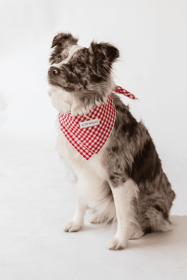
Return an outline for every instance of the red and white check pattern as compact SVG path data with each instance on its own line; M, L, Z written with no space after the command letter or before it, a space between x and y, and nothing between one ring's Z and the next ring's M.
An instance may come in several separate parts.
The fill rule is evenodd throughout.
M126 90L119 86L116 86L114 91L118 93L122 94L132 99L137 99L134 95Z
M79 116L79 115L74 117L68 114L59 113L59 120L61 127L61 129L65 136L72 145L84 158L88 160L93 154L97 154L103 146L108 138L112 130L114 124L115 116L115 109L113 99L110 94L106 103L100 105L91 110L88 114ZM91 119L96 119L97 117L99 120L99 125L84 128L80 128L79 122L87 121Z
M59 113L59 120L61 127L61 129L67 139L76 150L87 160L95 154L97 154L106 142L113 128L115 119L115 108L113 100L112 95L109 95L106 103L104 103L92 109L88 114L79 116L72 117L70 113L63 114L65 113ZM79 122L82 122L95 119L97 118L100 120L98 125L82 128L80 128ZM125 91L125 95L135 100L135 97L130 93L120 87L116 87L114 92L118 92L124 94L124 90Z

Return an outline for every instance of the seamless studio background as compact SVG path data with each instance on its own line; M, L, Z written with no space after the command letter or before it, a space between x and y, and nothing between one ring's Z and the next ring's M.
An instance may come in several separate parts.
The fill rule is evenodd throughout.
M0 150L0 233L2 245L0 256L0 279L63 279L101 279L135 279L139 278L146 279L177 279L178 274L184 280L186 275L187 256L182 250L187 242L184 232L187 228L186 218L187 206L186 172L187 166L187 132L186 128L187 112L187 86L186 82L187 70L187 38L186 34L187 22L187 2L183 0L108 0L96 1L24 0L1 0L0 5ZM177 195L171 213L178 227L174 233L167 235L150 235L129 245L129 249L116 253L105 250L104 245L113 236L113 230L109 227L89 225L86 217L84 231L71 235L61 232L61 225L72 218L74 210L74 183L71 172L55 149L57 135L55 125L57 113L48 96L47 71L52 39L59 32L69 32L79 38L79 45L88 47L92 40L113 43L120 51L120 59L114 66L114 78L116 83L134 94L140 100L136 101L123 97L123 101L130 106L132 112L138 120L142 119L149 131L155 143L165 171ZM163 256L161 253L168 239L175 244L175 248L168 245ZM147 251L154 257L154 264L150 260Z

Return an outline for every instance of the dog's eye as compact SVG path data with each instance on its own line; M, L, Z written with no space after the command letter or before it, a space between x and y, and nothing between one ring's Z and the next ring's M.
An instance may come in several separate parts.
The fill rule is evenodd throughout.
M58 56L57 59L58 62L61 62L62 58L61 56Z
M85 69L86 66L85 63L81 62L82 61L77 61L76 65L78 68Z

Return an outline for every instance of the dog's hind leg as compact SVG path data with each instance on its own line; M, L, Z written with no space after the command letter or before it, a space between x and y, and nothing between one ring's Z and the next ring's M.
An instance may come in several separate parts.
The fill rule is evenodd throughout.
M138 202L137 203L137 208L138 220L141 227L142 231L146 234L153 232L162 231L168 231L174 229L174 227L170 220L170 211L174 198L175 200L175 195L174 191L173 191L165 173L161 172L151 183L149 182L143 185L139 184L140 189Z
M131 223L131 233L129 237L130 240L138 239L142 237L144 234L144 233L141 229L140 227L133 223Z
M67 223L63 225L62 229L66 232L74 232L79 231L83 223L84 215L87 208L87 205L84 205L81 201L79 197L77 195L76 202L76 210L73 218L72 221Z
M145 216L146 220L145 224L147 224L146 228L145 229L145 234L148 233L160 231L167 231L172 230L174 229L174 225L169 221L169 218L166 218L162 211L158 207L154 208L156 207L151 207L146 211ZM159 210L156 209L158 208Z

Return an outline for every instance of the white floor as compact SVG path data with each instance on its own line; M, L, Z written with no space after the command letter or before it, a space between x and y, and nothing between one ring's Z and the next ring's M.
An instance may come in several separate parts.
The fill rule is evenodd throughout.
M63 223L71 219L75 208L74 197L74 182L69 179L71 175L55 149L55 137L30 137L13 136L6 131L1 135L0 156L0 233L0 280L32 280L93 279L120 279L151 279L156 280L187 279L187 216L172 215L172 219L176 225L175 231L165 233L156 233L145 236L139 240L130 241L127 249L120 251L110 251L105 248L105 244L113 235L116 230L108 226L88 224L89 210L86 215L84 228L78 233L65 233L60 229ZM178 208L174 208L176 214ZM168 169L169 173L173 170Z

